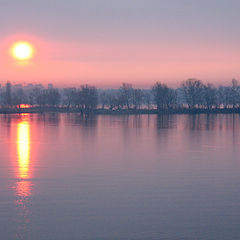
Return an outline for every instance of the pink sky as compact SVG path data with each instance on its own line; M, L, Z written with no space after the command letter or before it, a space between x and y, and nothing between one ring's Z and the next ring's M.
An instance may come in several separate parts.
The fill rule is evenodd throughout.
M119 1L107 0L62 0L54 1L44 0L38 1L22 0L2 1L0 12L0 83L4 83L8 80L18 83L52 83L58 86L78 86L84 83L88 83L100 87L117 87L123 82L129 82L138 87L151 87L157 80L174 86L189 78L197 78L207 82L218 84L230 82L232 78L240 79L240 49L239 45L240 33L239 27L240 15L240 1L232 0L160 0L123 0ZM36 55L28 65L18 64L9 56L8 50L15 41L28 41L33 44L36 50Z
M44 39L38 36L28 35L16 35L6 37L0 41L0 61L1 65L0 80L3 83L9 81L20 83L52 83L57 86L78 86L86 83L100 87L117 87L123 82L129 82L138 87L151 87L157 80L168 84L171 86L177 86L180 82L189 78L197 78L206 82L210 82L220 84L239 77L239 72L240 52L238 47L234 46L228 46L223 43L219 44L209 42L205 43L197 42L193 43L180 41L148 41L144 42L128 41L90 41L86 42L82 41L61 41ZM22 40L27 41L34 46L36 53L29 63L24 65L13 59L9 53L9 49L14 42Z

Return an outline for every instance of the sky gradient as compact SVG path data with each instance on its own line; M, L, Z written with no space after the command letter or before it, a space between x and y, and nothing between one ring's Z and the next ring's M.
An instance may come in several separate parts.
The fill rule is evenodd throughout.
M240 1L234 0L144 0L124 0L120 1L112 0L60 0L56 1L44 0L40 1L26 0L0 0L1 5L0 12L0 83L9 80L13 82L40 83L45 84L51 82L58 86L76 86L87 83L101 87L116 87L123 82L130 82L139 87L149 87L157 80L173 86L188 78L196 78L218 84L229 82L233 78L240 78L240 49L239 44L240 36L239 19ZM14 42L23 40L31 42L35 46L36 54L29 64L23 65L18 63L9 56L9 49Z

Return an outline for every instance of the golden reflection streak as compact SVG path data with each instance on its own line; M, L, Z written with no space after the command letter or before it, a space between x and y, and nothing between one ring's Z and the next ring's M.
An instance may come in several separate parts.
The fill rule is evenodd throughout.
M18 196L23 197L25 197L30 196L31 192L31 182L27 181L27 179L31 178L29 164L30 166L30 135L29 122L25 121L23 121L17 124L17 143L18 163L18 175L17 177L22 180L18 182L16 188Z
M18 239L33 239L31 236L31 207L30 209L31 204L31 200L33 188L32 176L31 159L30 161L31 145L30 129L29 114L21 114L20 116L21 120L17 123L16 128L16 136L15 134L16 142L16 158L15 162L16 168L16 182L14 186L16 197L15 204L17 211L16 219L17 223L16 235Z
M30 142L29 123L27 122L22 122L18 124L17 144L18 154L18 162L19 178L24 179L30 178L29 177L29 165L30 147Z

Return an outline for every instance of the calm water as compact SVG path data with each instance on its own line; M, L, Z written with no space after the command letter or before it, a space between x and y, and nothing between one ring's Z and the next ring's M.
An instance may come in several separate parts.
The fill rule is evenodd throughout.
M240 239L240 115L175 115L158 117L154 116L97 116L86 120L75 114L52 114L40 115L0 115L0 239L7 240L155 240L165 239L174 240Z

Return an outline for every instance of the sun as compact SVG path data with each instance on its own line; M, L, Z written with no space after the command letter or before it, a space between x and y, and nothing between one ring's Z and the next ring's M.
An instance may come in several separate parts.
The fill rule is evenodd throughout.
M32 58L34 54L34 49L32 45L28 42L23 42L17 42L13 45L11 49L11 53L14 58L18 60L27 60Z

